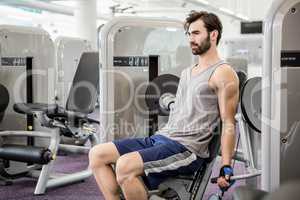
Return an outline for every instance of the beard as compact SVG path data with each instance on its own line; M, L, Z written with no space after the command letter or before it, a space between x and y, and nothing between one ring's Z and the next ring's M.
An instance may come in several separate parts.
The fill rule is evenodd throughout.
M196 49L192 49L193 56L194 55L202 55L204 54L210 49L211 45L210 39L210 35L209 34L203 42L202 41L200 45L193 43L190 44L193 45L197 46L197 48Z

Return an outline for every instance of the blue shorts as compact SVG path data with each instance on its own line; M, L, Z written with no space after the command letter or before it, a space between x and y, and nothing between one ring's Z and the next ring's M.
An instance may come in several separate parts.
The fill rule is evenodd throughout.
M144 164L144 173L145 173L142 177L144 181L146 186L151 190L157 189L160 183L161 183L169 177L180 175L185 175L192 174L202 166L203 162L205 162L203 158L198 157L187 149L181 144L162 135L157 134L150 137L142 138L133 138L117 140L113 142L118 150L120 155L136 151L140 154L143 160Z

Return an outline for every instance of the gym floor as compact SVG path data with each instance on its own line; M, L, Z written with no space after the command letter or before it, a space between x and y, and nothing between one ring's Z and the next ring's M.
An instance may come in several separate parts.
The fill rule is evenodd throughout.
M35 187L36 181L32 179L26 178L19 179L15 181L12 186L0 186L0 200L62 200L104 200L104 197L98 189L95 181L93 177L91 177L81 183L74 184L67 186L49 189L45 195L34 196L33 193ZM55 172L62 173L68 171L69 173L84 169L87 167L88 160L87 156L59 156L55 168ZM204 196L205 200L212 194L218 192L218 188L216 185L208 184L208 186ZM244 181L238 181L225 195L224 200L228 200L231 199L233 188L240 185L244 185ZM245 173L244 172L243 164L237 163L235 167L235 174ZM213 173L213 176L218 176L219 162L216 162Z

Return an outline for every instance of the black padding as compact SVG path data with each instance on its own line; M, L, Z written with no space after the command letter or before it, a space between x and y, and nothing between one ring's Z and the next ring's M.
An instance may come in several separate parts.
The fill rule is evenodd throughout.
M249 125L253 129L258 132L261 132L261 92L262 88L261 81L261 77L253 77L255 78L248 79L244 85L244 86L241 92L241 107L242 113L246 121Z
M157 77L151 81L146 90L145 95L146 105L148 106L149 110L152 114L167 115L169 114L169 111L165 110L164 109L160 107L159 102L160 96L164 94L165 93L169 93L174 95L175 96L176 94L179 82L179 78L177 76L170 74L164 74Z
M13 107L14 111L21 114L35 114L33 113L39 111L47 114L51 114L56 112L58 108L59 107L55 104L51 104L37 103L15 103Z
M52 154L50 150L41 147L37 147L20 145L7 145L7 144L0 147L0 158L5 160L9 160L22 162L38 164L46 164L50 162L52 158Z
M241 91L243 87L243 86L245 83L247 79L247 76L245 72L241 71L238 71L236 72L239 79L239 90Z
M7 89L4 85L0 84L0 122L1 122L4 116L5 111L9 103L9 93Z
M99 81L99 56L98 52L86 52L82 54L76 71L66 104L66 110L85 114L89 114L94 110L97 98L97 92Z
M233 194L233 200L261 200L269 193L260 190L254 189L253 189L243 186L236 188Z

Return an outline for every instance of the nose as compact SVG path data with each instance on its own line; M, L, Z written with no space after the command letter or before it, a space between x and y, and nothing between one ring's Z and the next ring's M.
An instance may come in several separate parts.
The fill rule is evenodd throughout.
M195 42L194 37L188 37L188 39L190 43Z

